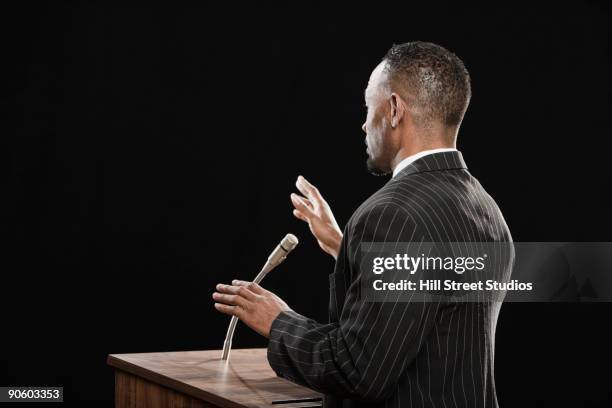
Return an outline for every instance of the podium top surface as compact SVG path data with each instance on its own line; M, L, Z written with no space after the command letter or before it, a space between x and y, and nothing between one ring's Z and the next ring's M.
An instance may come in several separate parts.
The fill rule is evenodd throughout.
M118 369L215 405L238 408L247 407L301 408L320 406L322 395L310 389L293 383L276 375L268 363L265 348L254 349L233 349L228 360L221 360L221 350L122 354L109 355L108 364Z

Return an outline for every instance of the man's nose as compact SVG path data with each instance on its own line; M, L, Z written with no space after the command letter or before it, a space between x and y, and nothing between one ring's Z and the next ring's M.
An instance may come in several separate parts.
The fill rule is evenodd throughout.
M366 123L364 122L361 128L362 128L363 132L366 133L367 133L366 128Z

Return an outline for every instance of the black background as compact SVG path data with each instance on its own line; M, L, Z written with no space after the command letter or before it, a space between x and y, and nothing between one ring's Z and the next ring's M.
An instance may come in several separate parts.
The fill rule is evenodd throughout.
M2 12L3 122L3 227L10 242L3 260L1 294L0 385L64 385L66 406L112 406L114 373L105 363L107 354L221 348L228 319L214 310L211 295L217 282L252 278L272 248L289 231L302 240L293 255L264 282L299 312L324 322L327 318L327 276L334 260L320 251L306 225L292 217L289 196L300 173L317 185L331 205L342 227L354 209L388 179L368 175L365 164L363 91L371 71L392 44L413 40L433 41L451 49L463 59L472 76L473 98L457 142L470 169L500 205L516 241L611 241L610 124L609 14L601 6L582 3L567 9L531 8L484 9L437 6L419 10L407 2L330 8L316 5L275 8L265 6L186 9L126 9L27 5ZM505 304L497 325L495 372L500 403L503 407L542 406L607 406L611 379L610 304ZM234 347L265 347L266 340L239 324Z

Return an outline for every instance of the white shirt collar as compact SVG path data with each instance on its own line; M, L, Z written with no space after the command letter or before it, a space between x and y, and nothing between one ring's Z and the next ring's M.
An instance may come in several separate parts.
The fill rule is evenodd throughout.
M407 157L400 161L393 170L393 174L392 177L395 177L399 172L418 159L431 154L443 152L454 151L458 150L455 148L440 148L436 149L424 150L412 155Z

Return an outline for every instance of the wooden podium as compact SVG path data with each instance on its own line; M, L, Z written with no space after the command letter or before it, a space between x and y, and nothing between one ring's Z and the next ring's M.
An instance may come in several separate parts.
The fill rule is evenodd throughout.
M108 364L115 368L115 408L183 408L223 407L232 408L255 407L291 408L320 407L322 403L322 395L312 390L293 383L277 376L268 364L265 348L232 350L228 361L221 360L221 350L108 355Z

